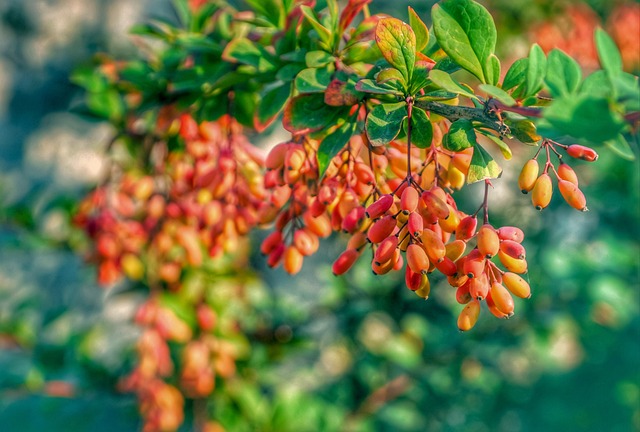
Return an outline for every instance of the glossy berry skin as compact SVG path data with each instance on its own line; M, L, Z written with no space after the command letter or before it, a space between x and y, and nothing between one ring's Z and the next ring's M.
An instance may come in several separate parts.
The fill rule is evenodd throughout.
M580 145L575 144L567 147L567 154L574 158L581 159L586 161L593 162L598 159L598 154L592 149L588 147Z
M514 302L512 297L508 290L500 283L496 282L491 285L490 293L491 291L491 297L497 309L501 312L507 315L512 315L514 311Z
M341 275L345 273L350 269L357 259L359 255L358 251L354 249L347 249L335 260L333 264L332 269L334 275Z
M474 327L478 319L480 312L480 302L477 300L471 300L464 308L459 315L457 323L458 327L460 331L468 331Z
M542 210L548 206L551 200L553 191L551 178L546 172L537 179L534 187L532 191L532 202L534 206L537 210Z
M518 179L518 185L521 191L526 194L532 190L535 184L538 177L539 171L539 167L538 163L536 159L529 159L525 164L522 169Z
M484 224L478 232L477 237L477 246L480 254L488 258L495 256L498 252L500 248L500 240L497 232L492 226L488 224Z
M578 210L583 211L587 211L586 200L584 195L577 185L569 181L560 179L558 181L558 187L561 194L567 203L572 207Z
M502 283L512 294L520 298L528 298L531 296L531 292L530 285L520 276L512 272L507 272L503 274Z
M406 252L407 263L413 272L417 273L424 272L428 270L430 265L428 257L425 251L420 245L413 243L408 246Z

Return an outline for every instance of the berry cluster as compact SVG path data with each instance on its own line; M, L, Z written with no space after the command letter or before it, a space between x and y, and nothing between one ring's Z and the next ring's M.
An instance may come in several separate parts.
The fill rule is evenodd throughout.
M592 162L598 159L598 154L591 148L576 144L568 146L545 139L533 158L527 161L523 167L519 176L518 184L523 194L531 193L532 203L536 209L541 210L547 207L551 201L553 191L552 180L549 171L553 173L557 179L559 191L567 203L572 207L581 211L587 211L586 198L578 186L578 179L575 172L563 159L556 147L563 148L570 157ZM544 148L547 160L541 175L539 171L539 165L537 159ZM551 161L551 153L555 154L559 162L557 170Z

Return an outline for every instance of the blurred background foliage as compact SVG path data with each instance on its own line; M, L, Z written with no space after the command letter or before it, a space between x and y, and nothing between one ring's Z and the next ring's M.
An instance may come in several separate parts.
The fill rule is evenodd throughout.
M640 164L621 159L601 147L597 164L578 164L577 168L591 212L578 214L555 197L551 207L539 215L517 189L515 174L532 149L518 148L511 168L496 185L499 191L491 203L494 225L517 224L525 230L533 298L516 302L517 315L505 322L484 314L472 332L459 334L455 322L459 306L445 281L433 281L432 296L426 303L405 288L401 278L372 276L365 260L345 277L333 278L329 266L342 247L341 238L330 238L296 278L268 269L258 252L251 256L250 265L255 271L253 309L242 324L251 345L251 354L239 364L239 376L214 393L209 414L232 431L276 430L517 431L628 431L640 428ZM171 7L166 1L55 0L8 0L0 3L0 282L0 423L5 431L75 430L80 431L138 430L140 423L134 397L116 392L115 382L132 366L137 329L129 322L142 297L125 284L108 290L96 286L94 270L71 250L80 240L67 221L75 200L101 177L101 151L112 131L103 125L83 120L69 112L81 93L67 80L70 73L99 51L127 57L134 51L125 32L133 23L160 16L172 19ZM604 26L619 5L639 5L622 1L519 1L493 0L484 2L496 17L504 52L517 55L553 25L567 32L569 11L580 10ZM433 2L373 2L370 10L404 18L409 3L426 19ZM461 192L470 212L482 198L480 185ZM193 427L190 406L183 430ZM257 245L264 233L256 233L251 244Z

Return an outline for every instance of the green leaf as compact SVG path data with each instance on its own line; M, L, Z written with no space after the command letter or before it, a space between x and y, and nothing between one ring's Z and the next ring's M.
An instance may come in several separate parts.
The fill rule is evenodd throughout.
M516 104L515 99L510 95L502 89L492 85L486 84L482 84L478 87L490 96L498 100L504 104L508 106L512 106Z
M408 83L412 75L416 57L416 37L413 31L409 25L395 18L383 18L378 23L376 28L375 39L378 46L384 58L394 67L400 71L405 79Z
M115 89L110 89L106 91L98 93L87 93L87 106L94 114L112 121L117 121L123 118L125 110L125 106L121 96Z
M537 133L537 129L535 125L531 120L527 119L519 119L515 120L510 118L505 118L505 124L510 127L511 135L524 144L535 144L543 138Z
M285 108L283 123L284 128L288 131L294 133L310 132L322 129L333 122L334 120L345 112L345 108L332 107L324 104L324 94L308 94L298 96L290 100L289 104Z
M89 92L100 92L106 90L108 87L108 82L105 76L97 69L93 67L82 67L74 70L70 77L70 81L77 85L82 87Z
M295 79L295 85L300 94L313 93L320 93L324 92L331 81L331 73L325 68L307 68L300 72Z
M615 138L605 141L605 145L621 157L630 161L633 161L637 158L633 151L628 142L622 134L618 134Z
M394 87L388 83L377 84L376 82L370 79L362 79L355 85L355 89L361 92L375 94L392 94L398 96L402 96L402 93Z
M503 156L506 160L510 160L512 157L512 152L510 147L503 140L489 132L481 130L479 132L481 133L493 142L499 149Z
M381 84L385 83L389 81L396 81L403 82L403 77L401 73L398 69L392 68L387 68L382 70L376 75L375 80L376 78L376 83Z
M323 67L335 61L335 57L329 53L325 51L319 50L314 51L310 51L305 54L305 62L308 68L318 68Z
M320 179L324 174L331 161L344 147L349 141L355 132L356 131L357 123L355 118L351 118L350 121L347 121L327 134L320 144L317 153L319 175Z
M462 95L473 99L477 99L477 96L472 93L466 88L460 84L449 74L445 72L438 70L432 69L429 74L429 77L434 84L443 89L449 92Z
M446 54L463 68L475 75L478 79L484 83L488 82L487 77L488 58L494 53L497 37L496 27L490 14L482 5L470 0L446 0L435 5L432 10L432 18L434 30L439 44Z
M420 18L413 8L409 6L408 8L409 18L409 23L415 34L416 38L416 52L422 52L425 48L429 41L429 32L427 27L423 21Z
M488 152L480 145L475 144L473 153L467 176L467 183L469 184L488 179L496 178L500 177L502 170L500 166L496 163Z
M415 65L413 77L412 77L409 88L409 94L414 95L418 95L420 91L429 85L429 73L436 64L422 53L418 53L418 60Z
M460 65L459 65L448 57L444 57L444 58L438 61L437 62L433 69L443 71L447 73L452 74L457 71L461 69Z
M399 102L397 103L384 103L375 106L368 115L366 121L366 132L372 145L377 146L386 144L396 138L402 128L402 124L407 115L407 106L405 102Z
M419 148L426 148L431 145L433 137L433 130L431 122L425 111L422 109L417 107L413 107L411 121L411 144L412 144Z
M283 109L289 99L291 92L291 88L290 83L285 83L266 92L260 100L254 119L254 127L258 132L262 131L273 122L278 115Z
M257 109L258 100L257 96L254 92L246 91L236 91L234 95L234 104L233 102L234 115L238 122L244 126L250 127L254 127L254 116Z
M415 98L418 101L445 101L455 99L458 95L442 90L438 90L426 93Z
M276 79L282 81L291 81L295 80L295 78L302 70L306 69L305 65L298 63L291 63L293 64L288 64L278 69L278 71L275 76Z
M525 96L531 96L536 94L541 90L546 71L546 58L543 50L538 44L534 44L530 49L526 83L526 92Z
M601 66L611 78L612 78L621 73L623 69L622 59L618 48L613 40L605 31L598 27L595 32L595 41Z
M576 61L561 50L553 49L548 55L546 76L544 81L553 97L557 97L564 96L575 93L579 87L582 79L582 75L580 67Z
M621 116L612 110L608 100L602 97L582 94L555 100L544 112L544 116L551 125L562 132L577 138L583 138L598 144L616 137L625 128L626 124Z
M598 70L585 78L580 88L580 94L593 96L597 97L608 98L615 92L611 81L604 70Z
M246 38L236 38L229 42L225 48L222 56L224 60L233 63L239 63L249 65L254 67L261 72L266 72L275 69L274 59L271 53L261 46L254 43Z
M622 104L626 112L636 111L640 111L640 88L639 77L626 72L622 72L611 79L615 93L616 100Z
M496 86L500 78L501 69L501 65L499 59L495 54L491 54L487 60L487 66L485 70L487 84L488 83Z
M443 144L444 148L451 151L458 152L477 145L476 135L471 121L466 119L461 119L452 123L448 132L443 139Z
M515 61L511 66L507 72L503 81L502 86L503 90L507 91L515 87L520 85L525 82L528 68L529 58L522 58Z
M301 11L307 20L315 30L318 34L324 48L330 51L331 47L331 32L324 26L320 22L316 16L314 10L308 6L304 5L299 7Z

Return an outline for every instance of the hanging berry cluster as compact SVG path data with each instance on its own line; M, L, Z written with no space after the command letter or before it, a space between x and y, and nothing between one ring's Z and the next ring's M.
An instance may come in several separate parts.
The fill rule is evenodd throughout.
M80 203L74 220L91 239L88 258L98 266L98 281L108 285L125 277L150 293L135 318L143 330L138 349L139 362L122 387L138 393L146 430L173 430L182 422L184 398L203 398L234 372L241 350L229 341L240 337L236 302L248 303L240 270L247 255L245 236L258 226L275 226L260 246L270 267L281 265L292 275L300 271L304 258L318 251L321 239L339 231L350 235L346 249L333 261L333 274L343 275L364 255L376 275L403 271L407 287L423 299L429 297L434 273L440 273L456 291L456 300L463 306L457 325L467 331L477 322L483 300L492 314L501 318L514 314L514 298L530 296L523 232L515 226L493 227L489 218L489 192L503 171L486 147L509 160L517 143L540 147L523 168L517 184L539 210L549 206L555 176L561 195L574 209L587 210L575 173L561 155L595 162L598 154L587 145L605 144L624 157L634 156L627 142L640 123L637 77L624 72L617 46L603 30L596 30L595 43L602 69L584 78L577 61L558 49L546 53L534 43L527 57L516 60L504 74L495 50L498 35L491 14L474 0L442 0L431 9L432 33L413 9L408 8L408 23L386 15L370 15L367 0L349 0L341 12L337 0L327 0L323 11L311 0L272 0L269 8L252 1L253 11L237 11L222 1L176 0L181 27L159 22L135 28L135 33L158 42L147 46L145 56L129 62L104 61L95 71L79 71L72 79L87 89L86 110L109 121L118 130L106 157L112 163L104 181ZM291 137L271 149L266 157L247 139L246 130L263 131L279 119ZM463 203L454 192L473 183L485 184L482 202ZM225 273L236 275L231 290L224 290L219 280ZM470 84L457 81L460 68L475 78ZM541 173L537 160L547 156Z

